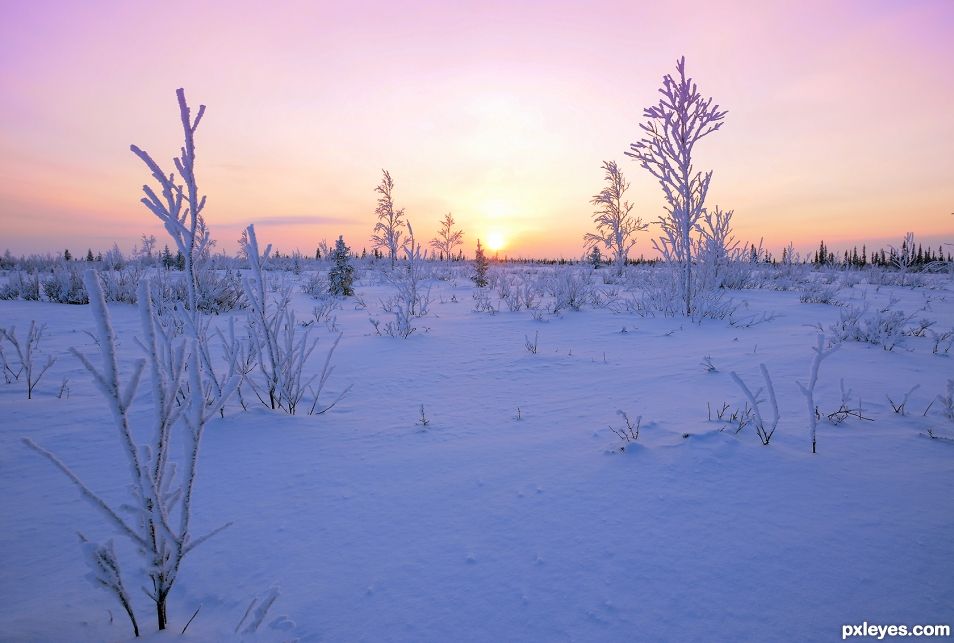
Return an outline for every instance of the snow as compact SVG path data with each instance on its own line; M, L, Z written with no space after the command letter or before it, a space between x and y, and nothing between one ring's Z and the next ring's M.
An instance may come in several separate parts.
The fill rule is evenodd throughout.
M202 534L232 520L234 525L196 549L185 561L168 603L171 630L157 635L149 602L139 588L145 579L126 566L126 580L147 640L172 640L201 605L183 640L229 641L252 600L280 591L258 632L245 640L358 641L836 640L844 623L951 623L954 600L954 443L925 438L928 427L951 434L954 424L928 405L954 375L951 357L932 354L930 339L913 337L891 352L850 341L822 364L814 401L828 413L840 405L839 379L844 378L872 422L850 418L839 426L818 422L818 453L812 456L809 418L798 385L811 366L819 321L824 327L838 319L837 306L799 303L797 291L748 290L730 293L748 306L746 314L778 316L747 329L723 321L645 318L588 307L535 321L528 312L474 313L471 283L433 281L431 311L407 340L374 335L368 317L393 291L368 272L355 287L371 310L356 310L351 299L335 314L342 336L328 390L354 389L324 416L290 416L255 406L243 413L234 398L206 427L193 504L193 533ZM0 300L0 326L27 327L33 318L48 325L38 353L58 357L28 402L22 383L0 386L0 552L0 631L8 641L126 641L132 631L115 598L89 584L76 530L101 543L113 536L119 558L131 561L129 541L111 531L58 470L20 443L26 436L55 453L95 490L112 502L123 499L128 478L116 429L92 382L68 347L93 354L90 307ZM737 435L708 420L706 404L742 406L744 397L728 375L733 370L751 385L761 381L760 364L765 363L776 389L781 419L770 446L762 446L751 425ZM954 285L949 276L934 276L925 288L876 287L862 282L842 292L839 300L876 306L898 297L897 308L937 320L939 329L954 326ZM110 304L124 376L140 356L136 307ZM638 442L625 445L607 426L620 426L619 410L643 420ZM309 366L316 373L336 333L314 324L320 342ZM904 416L893 413L886 396L897 400L916 383ZM293 300L298 318L307 320L313 301L300 293ZM143 389L132 407L134 417L147 417L150 395ZM524 343L538 331L539 353L530 355ZM55 396L64 377L69 379L69 399ZM699 363L708 354L718 371L709 374ZM225 330L229 314L211 320ZM417 425L422 403L429 425Z

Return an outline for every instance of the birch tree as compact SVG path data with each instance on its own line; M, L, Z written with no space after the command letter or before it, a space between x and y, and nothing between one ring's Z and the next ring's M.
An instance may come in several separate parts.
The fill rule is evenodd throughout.
M605 173L604 178L606 184L602 191L592 198L591 204L598 207L593 215L593 220L596 225L596 232L584 234L584 242L591 253L601 245L612 252L618 273L622 273L629 251L636 243L635 233L645 230L649 225L642 222L640 218L633 218L631 212L633 204L623 199L629 185L615 161L604 161L602 167Z
M383 175L382 181L374 190L380 195L377 202L376 212L378 220L375 226L372 241L374 248L387 248L392 268L394 267L403 234L404 222L404 209L395 209L392 195L394 184L388 171L382 169Z
M462 245L462 239L464 234L462 230L454 230L455 220L449 211L441 221L441 226L436 237L430 241L430 246L440 253L450 262L453 258L453 252L456 247Z
M665 214L659 218L663 233L653 244L666 261L682 266L680 282L685 315L692 315L692 272L693 250L692 233L705 211L704 205L713 171L697 172L693 164L693 153L696 143L706 136L720 129L726 114L712 99L703 97L694 81L686 76L684 56L677 61L677 75L666 74L659 92L662 96L657 104L646 108L643 113L646 120L639 125L644 137L632 144L626 155L635 159L657 179L663 190L666 202Z

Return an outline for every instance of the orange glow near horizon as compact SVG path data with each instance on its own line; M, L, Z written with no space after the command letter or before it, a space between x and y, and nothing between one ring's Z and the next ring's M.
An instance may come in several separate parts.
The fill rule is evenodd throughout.
M778 255L789 241L807 253L823 238L831 248L896 244L909 229L927 246L954 241L954 119L954 77L945 61L954 60L954 3L937 0L903 3L886 0L710 3L698 0L675 7L609 0L586 3L513 3L493 0L408 6L383 0L196 3L173 0L158 14L148 5L117 0L47 1L7 6L0 30L0 248L25 253L132 247L144 232L166 244L166 232L138 201L149 173L129 151L131 142L150 152L167 172L182 140L174 90L184 86L191 105L208 105L197 135L199 188L209 198L205 213L218 249L233 254L242 228L255 222L262 242L312 255L318 242L343 236L352 249L370 248L377 184L383 167L395 178L395 205L404 208L420 240L433 237L445 212L452 212L464 234L464 254L472 257L476 239L511 257L580 257L584 233L592 230L590 198L602 188L602 160L616 160L632 185L628 196L643 221L655 221L663 210L662 192L654 179L623 154L638 137L643 108L657 101L659 83L681 54L701 91L729 111L723 129L698 143L695 168L715 171L706 204L734 210L736 238L765 246ZM655 226L640 236L630 256L650 255ZM171 46L168 33L192 47Z

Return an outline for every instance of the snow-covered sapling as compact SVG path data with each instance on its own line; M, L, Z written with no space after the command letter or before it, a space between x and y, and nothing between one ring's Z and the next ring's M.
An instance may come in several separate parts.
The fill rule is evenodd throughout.
M534 340L531 341L528 336L525 335L525 347L528 353L535 355L538 353L538 336L539 332L535 330Z
M904 394L899 403L895 403L892 398L888 395L885 395L895 413L904 416L905 414L905 407L911 394L921 386L916 384Z
M584 234L584 241L591 249L591 261L598 268L599 249L601 245L612 252L617 274L622 274L629 251L636 243L636 233L647 229L648 225L643 223L640 218L634 218L631 213L633 204L625 200L625 193L630 186L615 161L604 161L602 165L606 186L591 199L591 204L598 207L593 215L593 220L596 225L596 232Z
M454 260L454 251L456 247L462 245L463 231L454 229L455 221L451 213L447 213L442 220L437 236L431 240L430 244L433 249L442 255L445 260L450 261Z
M730 374L731 377L742 390L749 402L755 415L756 432L763 445L768 445L777 427L780 417L774 388L766 366L763 362L759 367L765 383L765 389L768 394L773 414L771 425L768 425L762 415L760 406L765 400L760 397L763 389L759 389L753 394L749 388L733 370Z
M840 346L836 345L826 350L824 347L825 339L824 334L818 334L816 340L816 346L812 348L814 355L810 370L810 377L807 385L797 382L799 388L806 399L808 407L809 423L812 446L812 453L816 454L816 432L817 422L819 415L814 399L814 391L817 383L820 365L823 360L835 352Z
M27 398L32 399L33 390L43 376L55 362L56 358L48 355L46 362L41 366L34 363L35 354L47 325L43 324L37 325L36 320L31 320L30 327L25 338L21 341L17 338L15 325L5 329L0 328L0 342L6 339L14 349L20 366L16 371L9 365L5 356L0 352L4 372L8 382L12 379L18 382L21 373L25 374Z
M318 340L309 341L309 329L299 332L300 327L295 321L295 316L290 306L290 293L287 288L279 293L274 304L270 305L266 293L264 267L271 255L271 244L260 252L253 224L249 225L243 236L243 246L251 268L249 276L242 278L248 304L248 324L251 347L263 382L257 386L254 378L247 379L255 394L265 406L294 414L311 380L303 380L303 370L308 358L316 347Z
M195 266L197 259L205 254L212 241L201 213L205 205L206 196L199 196L195 173L195 163L196 157L194 136L205 111L205 105L200 105L197 114L193 120L182 88L176 90L184 136L184 141L180 156L174 158L175 168L185 185L177 184L175 174L163 171L149 154L135 145L130 146L131 151L143 161L160 187L161 197L148 185L143 186L144 197L140 201L160 219L175 243L184 260L188 309L196 314L198 305L197 282Z
M381 182L374 190L380 194L375 212L378 218L372 238L372 242L375 249L383 248L387 250L390 260L391 269L394 268L405 224L404 217L404 209L395 209L392 195L394 183L388 171L382 169L383 177Z
M140 633L139 626L132 605L132 600L123 582L120 565L115 553L112 538L103 544L91 543L82 533L78 533L86 564L91 569L87 577L93 584L116 596L131 622L134 632L134 636L139 637Z
M5 384L10 384L19 380L23 370L21 366L15 368L12 362L7 357L3 349L4 330L0 328L0 370L2 370Z
M873 419L864 417L860 398L857 409L851 407L851 403L852 389L846 387L844 377L840 381L841 403L837 410L828 414L827 418L830 423L834 425L840 424L850 417L855 417L862 420L873 421Z
M129 538L144 561L151 588L143 588L155 604L158 628L165 629L168 621L166 610L167 598L176 581L184 557L204 541L229 525L225 525L200 538L191 537L192 496L197 476L199 449L206 424L219 410L237 386L237 380L228 381L220 396L212 397L210 387L203 388L198 355L193 340L174 341L157 322L148 282L140 283L138 302L143 335L139 342L147 358L136 361L132 374L124 386L120 381L115 335L98 276L91 269L84 276L97 333L102 365L100 369L76 349L70 349L92 376L111 411L131 477L130 491L133 500L115 508L91 489L54 454L26 438L25 444L49 460L77 486L83 498L90 502L121 534ZM128 596L119 580L119 564L108 543L85 548L93 555L95 581L115 594L122 604L128 603ZM152 394L152 438L145 443L137 442L130 411L144 371L148 373ZM172 458L172 453L187 453L181 476ZM177 427L182 434L186 444L173 446L173 435ZM187 377L190 395L181 396Z
M692 234L705 211L704 205L712 175L711 171L705 173L693 172L693 153L695 144L704 137L720 129L727 112L719 109L710 98L704 98L691 78L686 77L684 56L677 61L677 75L665 74L658 104L646 108L643 113L646 121L640 125L644 137L632 145L626 155L635 159L661 184L666 202L666 214L659 220L664 234L654 245L668 262L681 265L681 273L679 277L683 311L688 317L693 314L692 289L693 245Z
M638 440L642 416L641 415L636 418L635 424L631 421L626 412L617 409L617 414L623 418L625 426L619 429L614 428L612 425L608 425L611 431L615 434L625 443L634 442Z
M420 406L420 418L415 423L423 428L425 428L430 424L430 420L426 417L425 412L424 406L422 403Z
M309 390L312 396L312 404L309 410L309 415L320 415L330 410L348 394L354 385L352 384L347 385L330 403L323 405L319 405L319 399L329 378L334 370L334 366L331 365L331 359L343 335L339 333L332 344L327 354L321 371L318 377L318 381L317 386L311 386L309 382Z

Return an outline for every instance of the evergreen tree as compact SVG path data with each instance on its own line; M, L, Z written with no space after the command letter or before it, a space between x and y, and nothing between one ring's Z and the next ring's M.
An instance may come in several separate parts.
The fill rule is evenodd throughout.
M65 249L64 254L64 259L67 263L68 262L72 260L72 256L69 250L70 249Z
M174 263L174 260L172 256L168 245L165 245L161 258L161 262L162 266L168 270L172 268Z
M590 262L595 270L601 267L602 261L602 257L598 246L593 245L589 257Z
M474 266L475 272L472 278L476 285L476 286L481 288L487 286L488 282L486 277L488 268L488 261L486 257L482 246L478 238L476 250Z
M185 270L185 257L181 251L177 251L174 261L175 268L178 270Z
M351 258L350 251L343 240L343 236L339 236L334 248L330 254L330 258L334 265L329 272L329 293L336 296L350 296L354 294L353 285L353 275L354 269L350 262Z
M86 256L86 261L89 262L93 262L94 260L94 256L91 249L88 249L88 252Z

